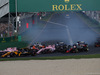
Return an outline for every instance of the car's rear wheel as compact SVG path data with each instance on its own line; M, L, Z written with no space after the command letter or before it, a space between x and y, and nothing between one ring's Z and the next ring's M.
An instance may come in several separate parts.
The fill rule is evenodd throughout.
M8 55L7 55L8 58L12 56Z
M75 52L78 53L78 49L75 49Z
M87 49L86 47L85 51L89 51L88 47Z

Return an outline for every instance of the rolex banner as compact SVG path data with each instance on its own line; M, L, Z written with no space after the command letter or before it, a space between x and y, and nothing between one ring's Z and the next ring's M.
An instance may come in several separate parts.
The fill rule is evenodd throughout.
M18 12L32 12L47 11L89 11L87 10L92 11L98 10L99 12L100 8L100 0L16 0L16 3L15 0L10 0L10 12L15 12L15 8L16 10L15 5L16 4L17 4L17 8Z

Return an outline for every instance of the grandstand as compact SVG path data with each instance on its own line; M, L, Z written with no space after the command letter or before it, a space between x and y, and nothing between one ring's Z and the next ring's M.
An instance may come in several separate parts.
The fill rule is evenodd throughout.
M8 20L9 6L9 0L0 0L0 34L7 35L8 33L8 29L9 27L9 32L13 31L12 30L11 25L8 25Z
M0 0L0 18L7 14L8 12L9 14L9 0Z

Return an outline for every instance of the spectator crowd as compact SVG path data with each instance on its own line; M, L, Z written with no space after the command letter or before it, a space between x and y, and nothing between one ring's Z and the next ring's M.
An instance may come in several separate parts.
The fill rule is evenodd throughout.
M3 37L8 37L8 33L11 37L12 35L12 24L8 25L9 24L7 23L0 23L0 35L1 39ZM8 27L9 25L9 34L8 31Z

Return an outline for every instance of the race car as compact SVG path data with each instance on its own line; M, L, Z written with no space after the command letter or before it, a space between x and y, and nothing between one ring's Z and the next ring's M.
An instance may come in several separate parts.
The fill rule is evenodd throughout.
M19 56L35 56L36 54L36 50L34 49L25 48L22 48L18 49Z
M39 54L44 54L53 53L55 50L55 45L48 45L47 47L43 48L42 48L36 53Z
M18 51L16 47L12 47L14 48L7 48L6 50L0 51L1 57L13 57L18 56Z
M39 43L35 43L34 45L30 46L30 49L34 49L38 50L42 48L46 48L44 47L46 46Z
M87 44L83 41L78 41L76 44L79 52L86 51L88 51L89 50L88 45L89 44Z
M55 46L56 50L54 51L64 53L67 51L68 47L68 45L67 45L63 42L57 42L57 44L55 44Z
M74 45L67 48L69 49L65 52L68 53L77 53L78 51L77 45L75 43Z
M98 38L94 45L96 47L100 47L100 38Z
M66 18L70 18L69 13L68 15L67 13Z
M32 49L26 48L19 48L13 47L15 48L7 48L6 50L0 51L1 57L11 57L24 56L29 56L27 55L35 56L36 55L36 51Z
M78 41L78 42L69 48L66 52L67 53L71 52L72 53L76 53L80 52L87 51L89 50L88 45L89 44L87 44L83 41Z

